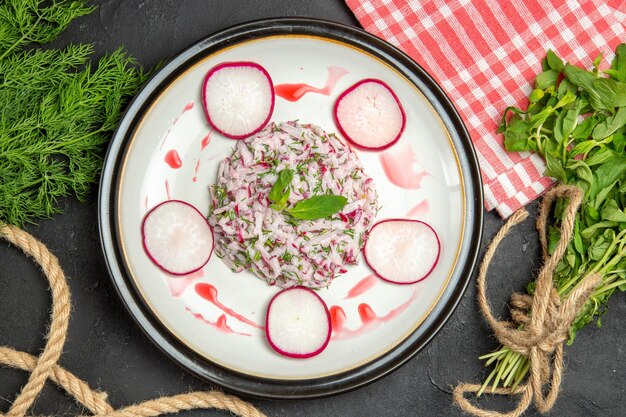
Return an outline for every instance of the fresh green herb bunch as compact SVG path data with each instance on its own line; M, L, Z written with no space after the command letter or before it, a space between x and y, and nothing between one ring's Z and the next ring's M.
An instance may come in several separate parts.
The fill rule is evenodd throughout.
M94 50L92 45L71 45L63 50L30 48L34 44L44 43L53 40L72 20L95 10L81 1L67 1L9 0L0 4L0 147L0 222L19 225L39 217L47 217L59 212L58 199L73 193L82 201L88 193L91 185L97 181L102 162L102 150L118 121L126 101L136 93L147 77L131 57L121 50L101 58L94 68L89 62Z
M560 297L566 297L586 275L598 272L603 276L602 282L593 293L571 326L569 344L573 342L578 330L595 319L599 327L609 298L616 290L626 291L626 44L619 44L610 68L604 71L600 70L602 55L595 58L591 72L564 62L550 50L543 61L543 72L538 75L526 110L511 106L505 110L499 132L504 134L505 146L510 151L534 151L542 155L546 161L546 175L553 177L561 184L574 184L584 190L584 199L577 215L573 236L566 253L556 269L554 279L556 288ZM494 369L484 382L483 387L491 386L517 387L529 369L528 360L505 346L492 353L482 356L487 366L495 363ZM559 227L566 202L560 200L555 206L548 232L550 254L559 242ZM530 295L534 293L534 281L526 287Z

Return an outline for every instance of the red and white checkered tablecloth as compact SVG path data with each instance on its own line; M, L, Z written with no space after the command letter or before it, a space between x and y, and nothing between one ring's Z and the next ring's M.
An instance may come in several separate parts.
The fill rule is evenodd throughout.
M525 106L536 74L541 71L541 60L549 48L569 62L590 68L595 57L602 51L606 59L605 64L613 59L615 47L621 42L626 42L626 0L607 1L595 0L410 0L347 0L347 4L366 30L388 41L406 52L435 78L451 99L460 113L469 131L478 154L484 183L485 205L490 210L495 208L503 217L507 217L519 208L537 197L552 184L552 179L542 176L545 167L543 159L535 154L523 153L508 153L503 147L502 135L495 133L503 111L509 105Z

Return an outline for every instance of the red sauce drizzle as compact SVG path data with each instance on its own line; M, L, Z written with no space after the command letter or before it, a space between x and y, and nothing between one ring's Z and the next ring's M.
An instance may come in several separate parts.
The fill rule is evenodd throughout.
M385 316L378 316L368 304L364 303L360 304L357 310L362 324L355 329L343 328L343 327L337 330L333 327L333 340L342 340L351 339L374 330L384 323L392 320L406 310L417 296L419 292L417 287L410 298L406 301L390 311ZM331 323L333 317L331 312Z
M199 283L195 285L195 290L198 295L204 299L210 302L223 311L228 315L242 322L259 329L264 329L264 327L259 325L243 316L235 312L235 311L221 303L217 298L218 292L216 288L210 284L204 283Z
M364 303L363 303L358 306L358 311L361 321L363 324L367 324L377 319L378 318L376 314L373 310L368 304Z
M204 276L204 271L205 270L201 269L197 271L186 275L180 276L166 276L166 281L171 295L175 297L179 297L191 284Z
M190 110L194 107L194 102L193 100L186 104L181 112L181 115Z
M416 205L407 213L407 217L410 218L418 219L423 217L428 214L430 210L430 206L429 201L425 199Z
M166 153L166 154L164 158L165 163L169 165L171 169L177 169L181 168L182 164L182 161L177 151L175 150L171 150Z
M194 312L188 308L184 309L191 314L195 318L210 326L215 328L223 333L228 334L236 334L246 336L251 336L251 334L239 332L234 331L227 323L227 317L223 314L219 316L216 322L211 321L202 316L202 314Z
M164 137L162 142L159 148L160 149L162 149L172 130L173 124L167 129L167 130ZM177 120L177 117L174 121L174 124Z
M162 149L172 130L172 129L179 120L182 115L186 112L190 110L194 107L194 102L192 99L192 101L186 104L183 108L179 116L175 117L172 121L170 125L170 126L166 132L163 140L159 148L160 149Z
M322 88L315 87L304 83L284 84L279 84L274 86L275 94L288 101L295 102L308 93L315 93L329 96L332 92L332 91L341 77L342 77L349 72L345 69L340 67L332 66L328 68L328 77L325 84Z
M359 281L354 287L350 289L348 293L343 299L349 299L354 298L366 292L374 286L378 282L378 278L373 273L364 278Z
M167 199L167 200L171 200L170 188L168 180L166 178L165 183L165 188Z
M341 307L337 306L331 306L329 310L330 315L331 319L331 327L334 332L338 332L342 330L345 324L346 320L346 315L344 311Z
M198 159L195 168L194 173L193 182L197 182L198 178L197 179L197 175L200 165L200 159Z
M416 166L419 162L413 148L407 144L401 147L394 147L388 151L380 154L379 158L384 171L390 182L399 187L407 189L417 189L421 188L422 180L430 174L424 170L416 171Z
M201 144L201 151L203 151L209 144L211 140L211 135L212 137L213 130L210 130L206 136L202 139Z

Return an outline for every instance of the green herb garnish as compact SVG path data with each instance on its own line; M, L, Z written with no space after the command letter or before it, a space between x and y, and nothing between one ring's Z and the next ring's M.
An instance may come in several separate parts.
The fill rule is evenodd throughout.
M119 50L102 58L92 68L90 61L93 51L93 45L71 45L64 49L38 49L31 46L52 41L72 20L95 10L81 1L10 0L0 3L0 121L0 222L18 225L60 212L58 200L70 194L76 195L80 201L87 197L91 184L97 182L102 162L102 151L117 123L126 102L136 93L148 76L135 67L135 61L124 52Z
M340 211L347 203L347 198L339 195L318 195L299 201L293 208L285 210L295 218L305 220L315 220L328 217Z
M347 202L346 197L335 195L320 195L311 197L300 201L291 209L285 209L288 200L291 192L291 183L294 175L294 171L290 169L284 169L278 173L278 179L270 191L268 198L273 203L269 206L275 210L279 211L286 210L293 218L303 220L316 220L330 216L338 212L344 207Z
M276 182L273 186L268 196L269 200L275 204L270 205L274 210L280 211L284 208L289 198L291 191L290 185L294 175L294 171L290 169L284 169L278 173L278 178Z
M562 184L573 184L584 190L584 197L575 222L573 236L565 254L555 270L555 287L559 296L567 297L582 279L592 273L600 273L603 278L572 324L569 334L569 345L573 342L578 331L587 324L594 321L600 326L600 317L606 312L608 299L617 290L626 292L626 44L619 44L610 69L603 72L599 70L602 55L595 59L591 72L566 63L550 50L543 62L543 72L537 76L536 85L529 98L530 104L526 110L514 107L506 109L499 131L504 134L506 148L510 151L536 151L544 157L547 167L545 174L555 178ZM499 385L516 388L528 371L529 365L527 358L505 346L480 358L496 364L486 380L479 394L490 384L494 389ZM559 233L564 201L556 203L548 233L548 249L551 254L560 238ZM531 295L534 291L534 281L526 287Z

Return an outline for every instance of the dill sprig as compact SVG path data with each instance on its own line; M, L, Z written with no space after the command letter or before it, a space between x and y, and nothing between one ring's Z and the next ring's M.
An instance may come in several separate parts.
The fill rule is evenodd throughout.
M72 20L94 10L80 1L57 1L45 6L49 2L30 0L3 1L0 11L0 222L19 225L60 212L58 199L73 193L80 201L85 198L92 184L97 181L102 162L102 150L118 121L126 101L133 96L148 77L122 49L105 56L93 67L90 62L94 47L88 44L70 45L64 49L23 49L33 43L45 43L55 38Z
M96 8L85 6L85 1L63 1L47 2L39 0L4 0L0 6L0 55L0 60L14 50L18 50L31 43L43 44L53 40L76 18L93 12Z

